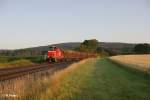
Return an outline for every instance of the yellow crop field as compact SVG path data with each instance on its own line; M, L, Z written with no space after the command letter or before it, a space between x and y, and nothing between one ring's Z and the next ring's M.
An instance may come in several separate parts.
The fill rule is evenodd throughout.
M129 67L130 67L143 71L149 72L150 74L150 55L149 54L147 55L123 55L110 57L110 59L117 62L128 66Z

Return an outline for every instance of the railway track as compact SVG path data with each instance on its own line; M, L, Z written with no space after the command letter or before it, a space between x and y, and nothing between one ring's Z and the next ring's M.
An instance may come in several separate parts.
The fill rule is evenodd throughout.
M8 80L12 79L26 75L31 74L42 71L46 71L48 70L55 71L66 67L76 61L66 61L68 62L63 62L48 64L49 63L34 66L26 67L18 67L10 68L0 69L0 81Z

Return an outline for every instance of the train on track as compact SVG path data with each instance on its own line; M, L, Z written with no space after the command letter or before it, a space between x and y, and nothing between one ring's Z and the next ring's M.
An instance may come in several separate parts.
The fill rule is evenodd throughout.
M88 53L81 52L71 51L66 51L56 47L57 46L51 46L48 51L46 57L46 61L51 62L58 62L65 61L76 60L80 60L91 57L96 57L97 55L96 54Z

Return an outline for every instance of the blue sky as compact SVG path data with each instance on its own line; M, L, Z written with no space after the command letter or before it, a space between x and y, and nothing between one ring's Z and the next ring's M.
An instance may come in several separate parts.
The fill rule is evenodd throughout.
M128 42L135 43L146 42L150 43L150 0L0 0L0 49L10 49L23 48L50 44L64 42L71 42L82 41L85 39L97 38L99 41L114 42Z

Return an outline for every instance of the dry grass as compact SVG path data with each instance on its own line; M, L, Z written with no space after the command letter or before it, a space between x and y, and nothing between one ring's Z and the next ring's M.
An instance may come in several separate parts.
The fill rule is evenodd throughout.
M63 93L61 92L64 91L62 88L64 84L63 85L63 81L65 84L74 84L72 83L71 82L69 79L70 83L68 83L68 82L63 79L65 79L69 76L74 72L76 72L74 71L83 65L83 64L91 60L95 60L92 58L88 58L90 59L83 60L77 63L75 63L71 65L67 68L63 70L57 72L48 79L51 83L50 84L48 87L47 91L44 93L42 93L40 100L47 100L47 96L49 100L50 97L52 100L58 100L64 98L66 97L64 96L67 96L65 95L71 96L71 93L67 92L66 93L68 94L66 94L63 92ZM59 94L61 93L63 96L59 96L61 95ZM77 85L75 86L76 88L77 90ZM79 80L78 81L79 83ZM79 90L78 91L79 93ZM64 95L63 94L64 93L64 94Z
M16 79L5 81L0 82L0 100L33 100L33 97L34 98L38 97L37 95L41 93L41 92L43 92L41 91L46 89L47 85L49 85L48 78L49 77L42 78L43 74L41 74L46 72L38 72L37 74L36 72L36 77L33 73L33 75L29 74L31 75L26 75L22 77L20 77ZM34 96L34 94L36 94L35 97ZM35 100L37 99L34 99Z
M26 78L22 78L13 80L5 81L0 83L0 99L4 100L7 99L5 100L9 99L20 100L22 96L23 97L24 96L26 88L25 86L30 84L27 84L29 80L28 81L27 76ZM30 81L31 83L31 80Z
M28 60L17 60L15 61L8 62L0 63L0 68L13 67L17 67L28 66L33 65L35 64Z
M35 100L39 99L44 100L46 99L42 99L47 95L55 97L55 95L58 95L57 92L61 87L62 80L66 78L71 73L75 70L81 65L85 63L87 61L92 59L85 59L87 60L83 60L77 63L75 63L71 65L65 69L62 70L54 73L53 75L49 76L45 77L47 76L41 78L40 74L36 75L36 80L34 75L27 75L23 77L13 80L8 81L0 82L0 100L3 99L23 100ZM38 77L40 78L37 78Z
M114 56L109 58L119 63L124 64L130 67L135 68L142 71L150 72L150 55L122 55L118 56Z

